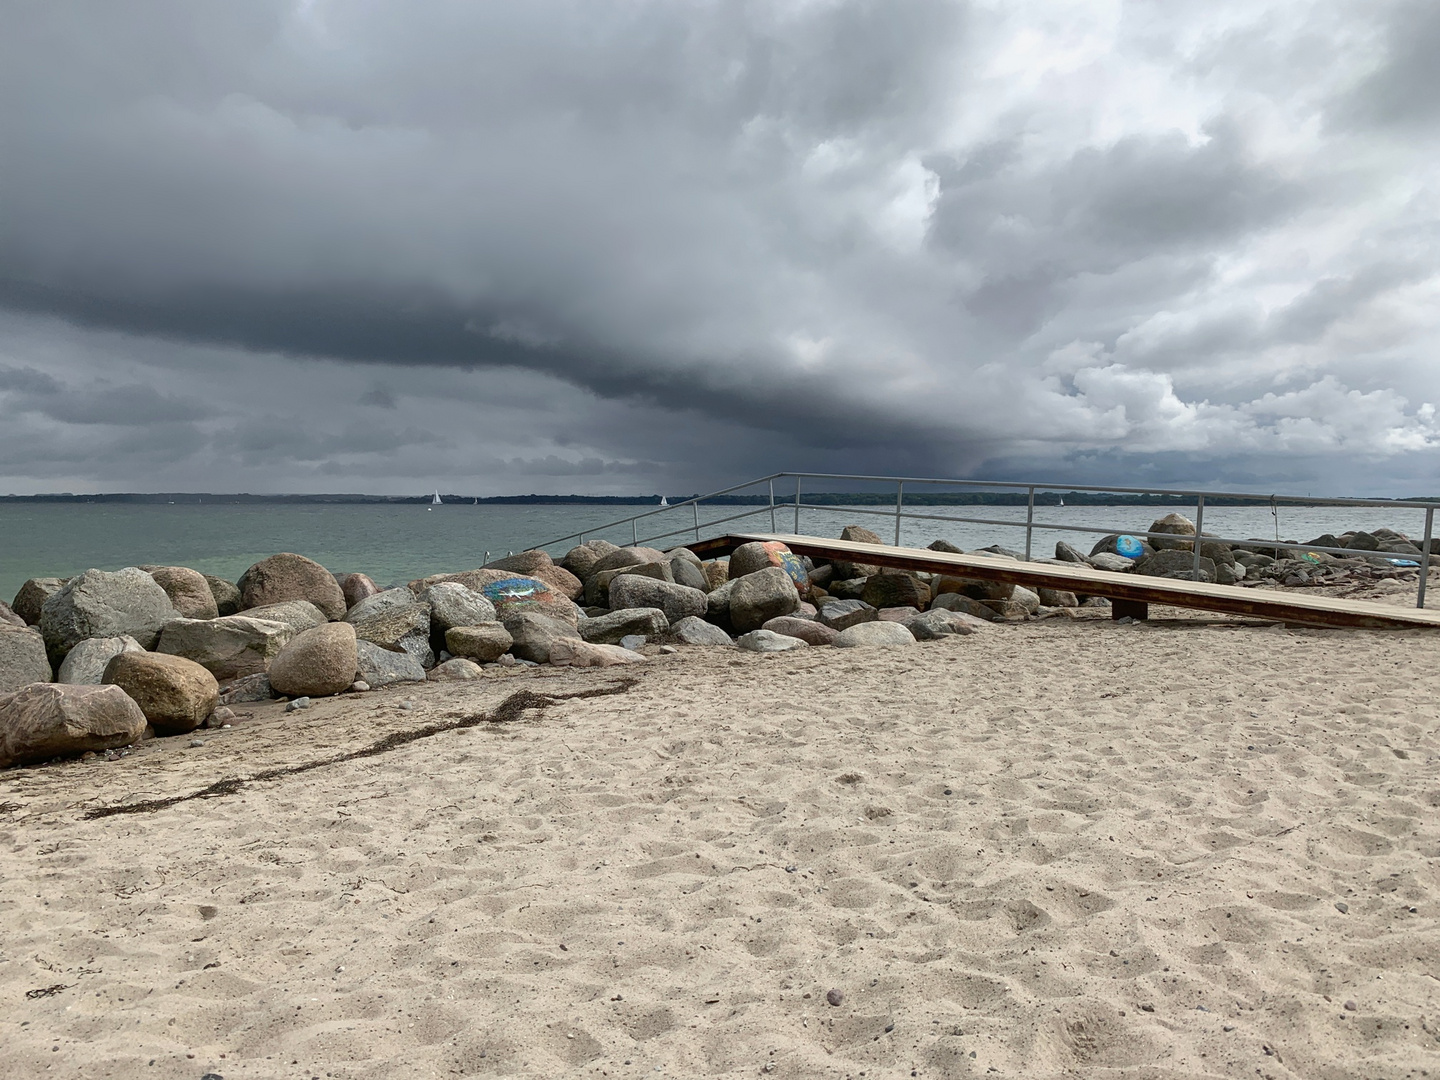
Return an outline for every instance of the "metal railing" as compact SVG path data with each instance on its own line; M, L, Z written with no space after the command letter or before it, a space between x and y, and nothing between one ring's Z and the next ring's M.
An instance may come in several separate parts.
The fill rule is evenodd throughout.
M701 530L768 514L771 533L778 532L777 514L793 510L793 534L800 534L801 510L885 517L894 521L894 543L900 545L902 521L931 521L1025 529L1025 560L1031 560L1035 530L1112 535L1117 529L1036 520L1036 492L1163 496L1196 500L1196 542L1193 546L1192 576L1199 581L1204 541L1247 548L1288 547L1352 558L1358 555L1382 558L1395 563L1394 552L1362 552L1341 547L1283 543L1279 538L1279 505L1374 507L1424 511L1424 534L1420 549L1416 606L1423 609L1430 562L1435 512L1440 501L1337 498L1174 489L1102 486L846 474L780 472L551 540L533 547L547 549L628 525L633 546L693 533L695 541L701 540ZM1026 492L1025 521L917 512L904 503L906 485ZM1202 535L1206 499L1244 500L1246 504L1269 506L1277 521L1275 542ZM803 502L803 484L808 480L895 485L895 507L879 509L854 504L820 504ZM749 510L701 523L699 508L702 503L755 488L765 484L765 501ZM689 524L641 538L639 523L688 508L692 511ZM1124 534L1145 538L1186 539L1170 532L1130 531ZM794 479L793 501L788 492L777 502L776 481Z

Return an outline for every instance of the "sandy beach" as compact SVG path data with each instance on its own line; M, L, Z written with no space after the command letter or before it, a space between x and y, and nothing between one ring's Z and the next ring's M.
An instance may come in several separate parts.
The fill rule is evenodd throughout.
M726 1076L869 1077L1047 1076L1397 1078L1440 1073L1440 637L1419 633L1289 630L1160 612L1148 626L1070 619L1004 626L901 650L813 649L765 657L732 649L690 649L618 670L531 669L467 684L427 684L321 701L299 714L267 702L234 728L151 742L117 761L82 761L0 774L0 1072L7 1076L174 1077ZM389 735L490 713L519 690L550 695L546 707L144 813L86 819L87 809L187 795L218 781L345 755Z

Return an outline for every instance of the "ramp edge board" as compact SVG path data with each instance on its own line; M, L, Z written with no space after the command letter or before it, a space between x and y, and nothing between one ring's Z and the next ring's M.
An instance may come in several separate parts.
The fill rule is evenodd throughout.
M1104 571L1086 567L1017 561L790 534L733 533L688 545L695 553L711 557L731 552L742 543L780 541L797 554L829 559L845 559L860 563L1035 587L1058 589L1117 600L1221 612L1280 622L1326 627L1382 629L1440 629L1440 610L1402 608L1376 602L1313 596Z

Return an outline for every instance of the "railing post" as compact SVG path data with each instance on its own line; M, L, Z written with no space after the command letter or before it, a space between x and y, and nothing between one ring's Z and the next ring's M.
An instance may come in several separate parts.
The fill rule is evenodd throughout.
M700 538L698 507L698 499L692 503L694 526L694 532L697 543Z
M637 523L638 519L636 517L632 517L631 521L632 527L632 546L638 546L638 538Z
M777 523L776 522L774 481L773 476L768 482L771 530L772 534L778 531Z
M897 481L897 493L895 519L895 546L900 547L901 529L901 516L902 510L904 481Z
M1424 536L1420 569L1420 576L1417 594L1417 608L1424 608L1430 557L1430 550L1432 539L1434 511L1434 507L1428 507L1426 511Z
M1203 517L1205 501L1203 494L1198 494L1197 499L1197 516L1195 525L1196 533L1193 548L1192 580L1199 582L1202 541Z
M1032 485L1028 490L1026 531L1025 560L1029 561L1032 555L1033 523L1035 501L1035 489Z
M794 533L799 536L800 530L800 515L801 493L801 485L802 477L797 473L796 480L795 502L794 517Z

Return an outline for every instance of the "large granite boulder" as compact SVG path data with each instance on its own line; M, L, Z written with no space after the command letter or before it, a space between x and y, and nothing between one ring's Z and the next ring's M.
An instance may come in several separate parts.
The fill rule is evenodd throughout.
M23 583L10 606L14 613L22 619L26 625L39 626L42 608L46 599L63 588L67 579L46 577L30 579Z
M0 625L0 694L9 693L32 683L52 681L52 670L43 637L35 630L6 623Z
M960 555L965 553L963 549L952 543L943 539L936 539L926 546L928 550L945 553Z
M734 643L741 649L759 653L770 653L790 651L794 649L808 647L808 643L802 639L773 632L762 628L753 630L743 634Z
M844 648L859 647L883 647L914 646L916 639L909 629L899 622L877 621L860 623L841 631L834 643L836 647Z
M146 730L146 718L138 705L119 686L68 685L44 683L30 685L0 698L0 768L45 761L55 757L68 756L126 746L139 740Z
M1128 534L1108 534L1095 543L1090 554L1091 566L1097 566L1094 557L1101 554L1112 555L1134 560L1154 552L1154 546L1145 539Z
M875 621L878 616L876 607L861 600L831 600L823 605L819 610L817 621L838 632L862 622Z
M1088 560L1092 568L1109 572L1126 573L1134 571L1135 561L1112 552L1100 551L1089 556Z
M1171 512L1151 522L1148 532L1166 534L1162 536L1153 536L1148 539L1149 544L1158 551L1193 551L1193 539L1180 539L1180 537L1193 538L1196 534L1195 523L1177 512Z
M180 656L199 664L220 680L227 681L266 671L273 660L298 631L290 623L257 618L248 613L209 620L178 619L168 623L162 631L156 652ZM324 625L322 616L311 625Z
M616 545L603 540L593 540L572 548L565 556L560 565L573 574L583 582L587 582L594 571L595 566L601 559L619 549Z
M320 609L308 601L297 600L248 609L243 612L243 617L268 622L278 622L290 627L294 633L299 633L329 621Z
M238 586L227 580L207 573L204 577L215 602L218 616L227 616L239 613L242 597Z
M801 597L809 597L811 585L808 571L803 560L792 552L786 545L778 541L750 542L739 547L730 555L729 574L733 580L770 567L776 567L784 571L790 578Z
M971 634L979 627L989 628L989 623L967 615L943 609L935 609L918 615L905 624L912 636L918 641L935 640L947 636Z
M595 571L584 587L584 598L587 606L597 606L610 607L617 606L611 601L609 593L614 580L623 576L634 576L647 578L671 584L675 583L671 562L644 562L621 567Z
M722 559L704 561L701 566L705 573L707 585L706 589L707 593L712 593L727 583L729 579L728 560Z
M430 605L432 629L438 629L441 633L453 627L476 625L496 621L496 611L493 605L482 593L455 582L443 582L429 587L422 592L419 598L422 602Z
M248 569L238 583L242 596L242 611L294 600L304 600L313 604L323 612L327 620L340 620L346 615L347 604L343 591L333 575L317 562L295 553L280 553L263 560Z
M344 620L354 626L357 638L377 645L384 649L399 649L411 655L425 668L433 666L435 659L430 640L430 606L413 601L409 603L357 618L352 611Z
M222 688L219 700L220 705L247 703L271 700L276 696L266 673L259 673L238 679Z
M398 610L407 608L419 602L416 593L406 587L400 586L378 592L360 600L346 612L344 620L352 624Z
M348 573L335 576L337 583L340 587L348 610L365 599L382 591L370 576L363 573Z
M212 674L195 662L179 656L147 652L122 652L111 659L104 672L103 683L120 687L138 704L146 719L159 735L183 734L200 726L215 709L219 694L218 682Z
M605 667L645 661L646 657L631 650L615 645L565 638L557 640L550 646L549 663L554 666L567 667Z
M922 610L929 604L931 597L930 587L911 574L903 572L887 571L868 577L861 597L862 601L878 609L905 606Z
M181 617L192 619L213 619L219 616L218 604L207 580L200 572L184 567L158 566L142 567L162 588Z
M670 629L670 622L662 608L620 608L602 616L582 621L579 626L581 638L587 642L601 644L617 644L626 636L637 635L652 639L662 636Z
M586 585L577 577L559 565L553 565L539 569L531 576L542 581L557 593L573 601L577 601L584 596Z
M930 610L945 610L959 613L988 622L995 619L995 612L982 601L960 593L943 593L936 596L932 602Z
M698 617L691 616L682 619L672 625L667 636L668 640L674 643L697 646L732 646L733 642L729 635L721 628Z
M510 650L514 640L509 631L501 623L492 621L471 626L452 627L445 632L445 648L454 656L484 663L492 662Z
M1085 555L1065 541L1056 541L1054 558L1059 561L1073 563L1083 566L1089 565L1089 561Z
M426 671L417 657L403 649L389 649L366 639L356 639L358 676L373 689L401 682L426 681Z
M441 682L464 681L474 681L484 677L484 672L480 665L474 661L463 657L454 657L437 665L428 672L426 676L429 681Z
M669 561L663 551L643 546L632 546L630 547L618 548L604 555L594 564L592 573L599 573L607 570L618 569L648 563L665 563Z
M1216 566L1214 561L1203 556L1200 559L1200 575L1197 580L1194 575L1194 553L1188 550L1166 549L1141 558L1135 563L1134 572L1143 575L1206 582L1215 582Z
M792 616L779 616L768 621L761 629L777 634L800 639L813 646L832 645L837 637L839 632L819 622Z
M624 574L611 582L609 592L610 607L615 610L641 608L654 608L662 611L669 624L689 616L704 616L707 609L707 595L698 589L632 574Z
M503 570L479 569L451 574L434 575L410 582L410 590L420 596L433 585L446 582L459 583L485 596L495 608L497 618L502 620L521 611L537 611L573 624L578 622L579 611L571 600L539 579Z
M358 665L357 637L353 625L342 622L328 622L302 632L285 645L271 663L268 674L270 683L275 693L290 696L325 696L340 693L354 683Z
M690 560L675 554L670 559L668 565L672 580L677 584L707 592L710 592L710 583L703 565L688 549L680 549L691 555Z
M151 576L133 566L113 572L91 569L72 579L46 599L42 607L40 624L52 661L58 664L78 642L87 638L129 635L147 649L153 648L164 625L178 616L163 588Z
M794 613L800 607L800 598L792 578L781 568L773 566L733 580L730 586L728 612L730 624L739 635L759 629L770 619Z
M556 565L552 558L546 551L539 549L530 549L487 562L483 568L508 571L528 576L534 576L536 571Z
M91 638L80 642L67 654L57 673L56 682L74 685L101 685L104 681L104 673L110 661L116 656L126 652L140 652L144 651L134 638L127 636L104 638Z
M880 572L880 567L876 565L842 559L832 560L834 580L838 581L869 577ZM847 525L841 529L840 540L875 545L883 545L884 541L873 530L857 525Z
M1073 592L1065 590L1059 590L1043 587L1036 589L1041 604L1048 607L1056 607L1071 608L1080 606L1077 595Z
M510 634L513 643L510 651L518 658L542 664L549 662L551 648L556 641L567 639L580 640L578 629L566 620L555 618L536 610L521 610L504 619L504 628Z
M28 625L23 618L16 614L10 606L2 601L0 601L0 625L10 625L24 628Z

